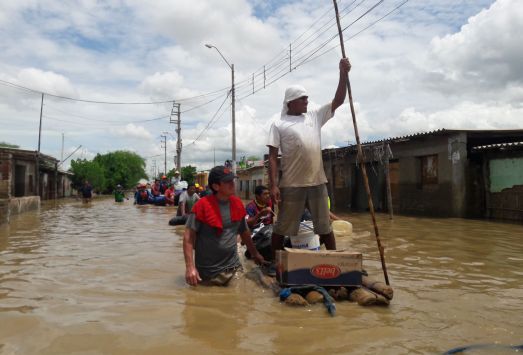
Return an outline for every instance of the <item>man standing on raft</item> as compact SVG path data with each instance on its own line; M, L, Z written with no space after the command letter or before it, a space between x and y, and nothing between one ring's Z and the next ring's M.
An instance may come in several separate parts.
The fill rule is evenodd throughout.
M333 116L336 109L344 103L347 90L347 75L351 67L350 62L345 58L339 62L339 82L334 98L331 103L326 104L315 110L307 111L308 95L303 87L296 85L286 88L281 117L271 124L268 143L269 151L269 175L270 191L274 202L280 206L272 237L272 251L274 259L276 250L283 249L285 235L290 236L298 234L300 218L307 203L311 213L315 233L320 235L320 243L324 244L328 250L336 250L336 244L329 220L328 194L326 186L327 180L324 172L321 151L321 127ZM281 150L281 167L282 175L277 185L278 169L277 159L279 150Z

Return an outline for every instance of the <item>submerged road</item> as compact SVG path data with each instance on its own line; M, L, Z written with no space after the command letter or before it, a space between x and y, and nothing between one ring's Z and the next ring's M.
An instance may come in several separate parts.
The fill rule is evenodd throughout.
M39 211L16 216L9 225L0 225L0 354L167 354L206 353L241 354L245 353L328 354L338 353L375 354L441 353L451 348L478 343L522 344L523 337L523 226L475 220L418 218L397 216L391 222L385 214L377 216L390 279L396 295L388 308L365 308L349 302L337 302L337 316L330 317L321 304L305 308L293 308L280 303L271 293L245 278L240 278L231 288L190 288L185 284L182 245L182 227L169 227L166 221L176 213L172 207L133 206L131 200L119 205L108 199L99 199L88 205L77 202L48 203ZM354 225L354 237L337 238L338 246L363 252L365 267L374 278L383 280L375 241L368 231L373 230L368 214L345 215Z

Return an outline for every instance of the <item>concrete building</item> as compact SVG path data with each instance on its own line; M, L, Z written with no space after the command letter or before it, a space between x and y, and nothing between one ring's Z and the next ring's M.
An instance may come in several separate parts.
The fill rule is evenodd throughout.
M208 179L209 171L199 171L201 172L197 172L195 176L195 183L197 183L201 186L205 188L206 187L208 183Z
M261 185L268 186L268 170L266 162L260 160L254 162L248 167L242 169L238 169L237 172L238 179L236 187L237 191L237 195L241 198L247 200L255 198L254 197L255 186Z
M51 199L71 196L73 192L71 185L71 173L66 172L59 170L58 165L59 161L52 157L32 151L9 148L0 148L0 224L4 223L8 223L11 215L39 208L41 200Z
M386 176L385 172L387 167L389 171L392 206L394 213L430 216L484 218L496 218L523 221L523 130L441 130L387 139L363 144L364 158L375 210L387 212L388 206ZM323 150L324 168L329 181L328 188L334 210L346 210L363 211L369 208L361 172L357 165L356 145L346 147Z

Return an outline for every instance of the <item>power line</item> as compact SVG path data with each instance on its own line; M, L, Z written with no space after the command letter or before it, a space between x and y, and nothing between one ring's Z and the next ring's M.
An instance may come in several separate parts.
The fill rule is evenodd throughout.
M354 38L369 28L373 26L399 9L409 1L410 0L404 0L403 2L398 5L386 14L354 34L354 35L350 36L344 40L344 43L348 42L349 40ZM340 43L328 49L320 54L309 59L299 64L301 65L305 64L314 60L324 55L334 49L340 47Z
M6 81L0 79L0 82L10 86L30 91L34 93L41 94L48 96L65 100L68 100L80 102L100 104L121 105L140 105L159 104L172 103L173 100L160 101L142 102L121 102L101 101L82 99L59 95L48 93L50 92L41 91L33 89Z
M227 100L229 96L229 93L225 98L223 102L221 104L218 109L213 116L206 126L199 134L188 146L194 144L203 134L206 130L210 128L211 125L217 116L219 112L220 111ZM228 110L223 110L219 117L220 117Z
M270 77L266 79L262 88L260 84L260 88L257 90L252 90L252 92L241 97L244 98L254 94L263 88L275 82L290 73L294 69L298 68L302 64L301 62L297 65L291 66L291 68L284 66L280 65L276 65L275 68L282 68L275 73L270 75ZM330 42L333 39L337 37L337 32L327 40L318 46L303 54L299 57L294 59L296 61L304 61L303 58L307 59ZM346 11L342 17L347 15L352 12L364 2L367 0L361 0L358 4L351 9L348 8L356 1L351 2L351 3L344 7L343 11ZM352 24L357 22L382 2L385 0L381 0L378 4L376 4L355 20ZM312 44L317 39L324 33L329 29L324 30L317 36L306 45ZM334 22L329 28L333 26L336 23ZM345 30L350 26L348 26L343 30Z
M42 94L61 99L88 103L118 105L144 105L173 103L175 101L187 101L194 100L217 94L219 94L225 90L228 90L228 87L211 92L186 98L178 99L173 99L161 101L139 102L121 102L105 101L76 98L66 96L53 94L46 92L40 91L16 84L4 80L0 80L0 84L28 91L29 92ZM279 63L272 67L267 65L264 66L264 71L259 73L253 73L252 78L258 77L262 75L266 76L271 70L275 70L280 67L285 63L287 58L283 58ZM238 90L250 85L250 77L237 83L236 88ZM216 98L190 108L183 112L188 112L204 106L217 100L219 98ZM314 25L311 26L291 43L294 43L310 30ZM298 47L304 44L310 36L298 43ZM314 22L317 22L329 12L325 12ZM322 26L312 34L316 33L324 26ZM279 71L276 75L280 73Z
M311 57L323 48L338 35L336 34L311 51L300 58L300 59L305 58L293 68L297 68L325 54L331 50L339 46L339 44L329 49L323 53L315 57ZM240 97L238 100L241 100L254 94L277 81L291 72L286 70L282 70L277 73L281 75L272 78L261 87ZM408 2L410 0L405 0L393 9L380 18L348 38L345 42L356 37L358 35L390 15L391 14L396 11ZM347 31L346 30L367 15L372 11L382 4L384 0L380 0L367 10L355 20L347 26L342 29L342 32Z
M243 95L240 99L253 95L262 89L280 79L291 71L323 55L336 47L334 47L316 56L314 56L332 40L338 35L336 34L318 46L304 53L300 56L293 59L299 63L293 66L291 62L290 71L284 66L289 58L289 53L285 50L279 54L265 65L253 73L251 77L236 83L236 90L247 92L247 87L249 90L249 94ZM101 101L81 99L47 93L39 91L3 80L0 80L0 84L33 93L42 93L51 97L74 101L101 104L126 105L138 105L161 104L177 102L184 102L197 101L217 95L217 97L191 107L181 112L183 113L195 110L218 100L225 90L230 91L229 87L222 88L211 92L180 99L173 99L161 101L141 102L121 102ZM315 20L315 24L312 25L291 43L296 45L294 54L301 53L322 35L328 31L332 25L324 29L332 20L327 21L321 26L315 30L307 37L298 42L298 40L311 30L318 22L328 14L329 11L325 11L320 17ZM356 0L354 0L342 9L343 17L352 12L366 0L362 0L354 7L350 9ZM344 31L365 16L385 0L381 0L342 30ZM406 0L392 11L387 14L380 19L349 38L350 39L372 26L406 3L409 0ZM140 120L125 122L121 123L132 123L147 122L162 119L168 117L163 116L158 118L147 120ZM264 81L262 86L258 81L258 89L255 80L263 75ZM268 65L275 61L276 65ZM311 39L316 33L316 37ZM95 119L89 119L95 121Z
M259 127L266 133L268 133L268 131L253 117L248 110L244 110L248 113L247 114L255 124ZM239 103L244 104L243 101L239 100L238 101Z

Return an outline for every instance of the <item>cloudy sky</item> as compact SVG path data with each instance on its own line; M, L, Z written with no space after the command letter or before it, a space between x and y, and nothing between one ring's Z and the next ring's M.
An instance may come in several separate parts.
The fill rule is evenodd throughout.
M182 165L192 164L204 170L231 157L231 70L215 49L205 47L206 43L214 45L235 68L237 157L264 154L269 122L279 115L284 90L288 85L300 83L308 89L310 106L322 105L332 99L338 80L338 63L341 55L331 0L221 0L104 0L19 0L0 1L0 140L20 145L24 149L37 150L41 91L44 95L41 152L60 158L64 133L64 158L81 145L72 158L92 158L96 154L122 149L134 151L147 158L149 172L154 163L163 170L164 162L161 135L167 135L167 166L173 168L176 143L175 126L169 122L174 100L180 104L183 142ZM339 5L347 52L353 66L350 75L360 135L363 141L443 128L466 129L498 129L523 128L523 48L520 35L523 31L523 7L520 0L340 0ZM323 129L322 146L343 146L355 141L347 103Z

